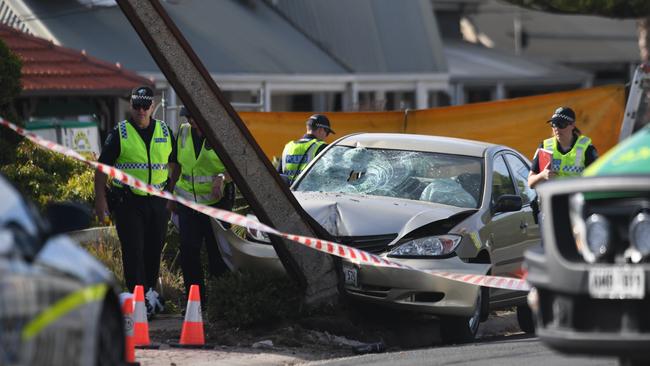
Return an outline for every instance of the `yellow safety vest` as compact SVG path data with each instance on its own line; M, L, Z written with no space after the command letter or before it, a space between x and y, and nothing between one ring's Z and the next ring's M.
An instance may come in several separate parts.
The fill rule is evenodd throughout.
M580 135L571 150L565 154L563 154L559 151L557 139L554 137L546 139L543 144L545 149L553 151L551 166L553 171L557 174L558 177L573 177L580 176L585 167L585 162L586 150L591 143L591 139L585 135Z
M178 161L181 167L181 176L175 188L175 193L183 198L207 205L215 204L219 201L212 192L213 183L215 179L221 179L218 175L225 172L225 167L222 162L213 150L209 150L205 148L205 140L197 157L195 153L193 138L191 131L191 125L188 123L183 123L180 128L177 144ZM224 186L222 184L222 194Z
M115 167L134 177L152 185L160 190L166 185L168 178L168 165L169 157L172 152L171 135L165 122L158 120L154 120L155 125L153 135L147 152L146 145L133 125L127 121L121 121L118 125L120 144L120 154L116 160ZM131 188L132 192L137 195L144 196L149 195L146 192L135 188ZM119 182L113 179L113 185L119 187L124 186Z
M301 139L296 141L291 141L285 145L282 156L282 173L287 176L290 182L292 182L315 156L317 151L324 143L323 141L316 139Z

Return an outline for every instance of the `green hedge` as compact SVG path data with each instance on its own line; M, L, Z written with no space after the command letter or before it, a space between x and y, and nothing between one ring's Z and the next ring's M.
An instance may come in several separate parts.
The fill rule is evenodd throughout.
M83 164L63 155L45 150L27 140L24 140L17 145L15 160L13 164L0 167L0 171L26 196L42 207L51 202L62 201L72 201L84 203L92 207L94 198L94 170Z

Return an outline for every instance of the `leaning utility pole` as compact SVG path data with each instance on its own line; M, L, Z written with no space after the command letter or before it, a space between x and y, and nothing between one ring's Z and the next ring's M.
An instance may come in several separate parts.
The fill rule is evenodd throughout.
M236 112L222 94L215 82L158 0L117 0L118 4L148 49L158 66L188 109L224 164L238 187L260 221L283 232L328 238L329 234L303 210L279 176ZM329 256L292 242L272 236L271 240L280 259L291 276L305 288L305 302L312 305L337 302L337 278L333 259Z

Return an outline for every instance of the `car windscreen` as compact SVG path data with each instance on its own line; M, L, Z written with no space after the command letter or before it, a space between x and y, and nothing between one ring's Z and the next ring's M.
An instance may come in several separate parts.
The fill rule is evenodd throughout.
M466 208L478 208L482 191L483 173L483 158L427 152L343 146L333 146L324 153L305 174L293 189L297 191L337 192L400 198L438 203Z

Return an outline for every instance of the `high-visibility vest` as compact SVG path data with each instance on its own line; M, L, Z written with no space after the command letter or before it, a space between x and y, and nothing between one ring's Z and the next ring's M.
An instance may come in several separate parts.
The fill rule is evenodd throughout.
M177 142L178 161L181 167L181 176L175 188L175 193L182 197L202 204L209 205L216 203L220 200L212 192L213 183L215 179L223 179L218 175L225 172L225 167L213 149L209 150L205 148L205 140L203 143L197 159L195 152L190 123L185 123L181 125ZM222 184L222 194L224 186Z
M133 125L127 121L120 121L118 125L120 144L120 153L115 164L115 168L119 169L159 189L165 188L168 178L168 163L172 150L171 135L167 126L163 121L154 120L155 125L153 135L147 152L146 145ZM144 196L149 195L146 192L135 188L130 188L133 193L137 195ZM119 187L124 186L119 182L113 179L112 185Z
M553 151L551 166L553 171L555 171L558 177L573 177L580 176L585 167L585 162L586 150L591 143L591 139L585 135L580 135L571 150L565 154L563 154L559 151L557 139L554 137L544 140L544 148Z
M318 150L324 143L323 141L316 139L301 139L296 141L291 141L285 145L282 156L282 173L287 176L290 182L292 182L315 156Z

